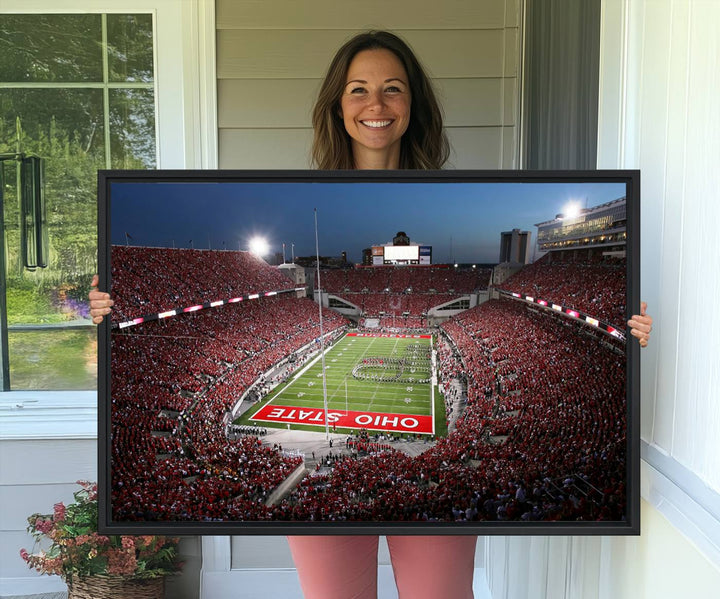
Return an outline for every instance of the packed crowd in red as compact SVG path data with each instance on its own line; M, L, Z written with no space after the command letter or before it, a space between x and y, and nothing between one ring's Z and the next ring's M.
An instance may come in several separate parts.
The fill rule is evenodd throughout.
M453 433L414 459L371 440L352 447L358 455L335 459L331 473L308 476L288 498L269 508L264 501L303 461L264 445L252 434L229 441L226 432L229 411L247 388L273 365L310 343L319 335L317 305L306 299L280 297L259 299L183 315L114 332L112 346L112 482L114 520L403 520L407 521L516 520L622 520L625 508L625 444L626 424L624 351L576 326L512 300L493 300L460 314L441 326L447 341L439 344L440 381L459 379L467 386L467 403ZM167 287L166 272L145 271L146 289ZM347 323L341 316L325 310L324 331L340 331ZM123 298L136 295L135 288L116 293L116 308L124 311ZM248 281L264 275L245 272ZM265 273L269 266L248 267ZM232 293L250 292L238 286Z
M466 312L443 326L463 362L448 361L450 371L443 375L463 377L468 383L468 403L454 433L414 459L396 451L383 451L362 459L348 457L337 464L332 474L305 479L295 494L272 511L274 519L451 521L468 520L622 520L625 507L625 433L624 356L575 328L542 314L533 313L516 301L502 300L487 303Z
M426 293L432 291L439 293L464 294L487 289L491 270L484 268L457 268L446 266L436 266L424 265L399 267L393 266L379 266L321 270L320 276L322 288L332 293L357 293L365 291L371 293L402 293L410 289L416 293Z
M318 306L309 299L279 296L237 303L147 323L113 332L111 349L112 479L113 515L114 520L186 520L253 519L262 516L265 498L303 461L300 457L289 457L262 445L256 436L244 436L230 442L226 434L227 415L246 390L273 365L320 337ZM328 333L343 328L347 321L336 313L325 310L322 329ZM160 288L167 284L164 274L145 273L146 286ZM123 310L123 301L133 293L126 291L115 296L116 309ZM220 267L211 259L224 254L213 252L207 264L209 273ZM257 274L246 277L250 281L260 280ZM232 292L248 293L237 286Z
M565 259L558 259L559 252L547 255L513 275L499 286L502 289L550 301L585 313L593 317L619 327L625 322L626 266L626 259L610 258L603 260L600 255L591 261L576 262L574 256L570 254Z
M459 296L451 294L419 293L408 294L386 293L377 294L361 293L338 293L337 296L348 301L359 307L364 314L368 316L373 315L378 316L382 313L399 316L407 312L415 316L420 316L432 308L458 298Z
M112 278L112 296L117 300L111 316L114 322L122 322L141 316L218 300L234 298L247 294L294 288L294 284L277 269L269 266L260 258L249 252L135 247L131 246L112 246L111 254Z

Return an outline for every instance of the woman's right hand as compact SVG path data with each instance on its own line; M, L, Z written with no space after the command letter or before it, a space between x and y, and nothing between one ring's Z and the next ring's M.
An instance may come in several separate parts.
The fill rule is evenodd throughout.
M105 316L109 314L114 303L109 294L98 290L99 278L97 274L93 278L91 284L92 288L88 295L90 304L90 314L94 324L100 324Z

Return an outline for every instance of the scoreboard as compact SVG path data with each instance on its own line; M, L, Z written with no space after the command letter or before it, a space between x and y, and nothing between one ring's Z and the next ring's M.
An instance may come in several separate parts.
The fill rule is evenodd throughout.
M373 265L427 265L432 264L432 246L406 245L389 245L385 246L374 246L371 251Z

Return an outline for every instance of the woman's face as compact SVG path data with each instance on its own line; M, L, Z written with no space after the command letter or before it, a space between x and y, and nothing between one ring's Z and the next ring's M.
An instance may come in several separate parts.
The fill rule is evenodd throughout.
M407 129L410 120L411 96L408 78L402 63L391 51L383 49L373 49L359 52L350 63L340 104L345 128L352 140L353 154L356 164L372 157L374 162L381 161L399 162L401 138ZM397 168L397 164L386 164L384 168Z

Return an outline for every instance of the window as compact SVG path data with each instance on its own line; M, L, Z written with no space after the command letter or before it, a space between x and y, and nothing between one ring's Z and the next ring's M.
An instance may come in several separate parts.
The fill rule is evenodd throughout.
M96 170L103 168L156 168L156 148L153 19L152 14L5 14L0 21L0 150L2 175L3 218L2 239L6 271L7 325L1 332L8 342L1 358L9 368L9 381L3 381L5 389L95 389L97 380L96 333L87 313L86 299L92 275L96 270ZM17 175L20 156L38 156L44 161L45 223L49 248L46 268L26 269L21 253L21 227Z

